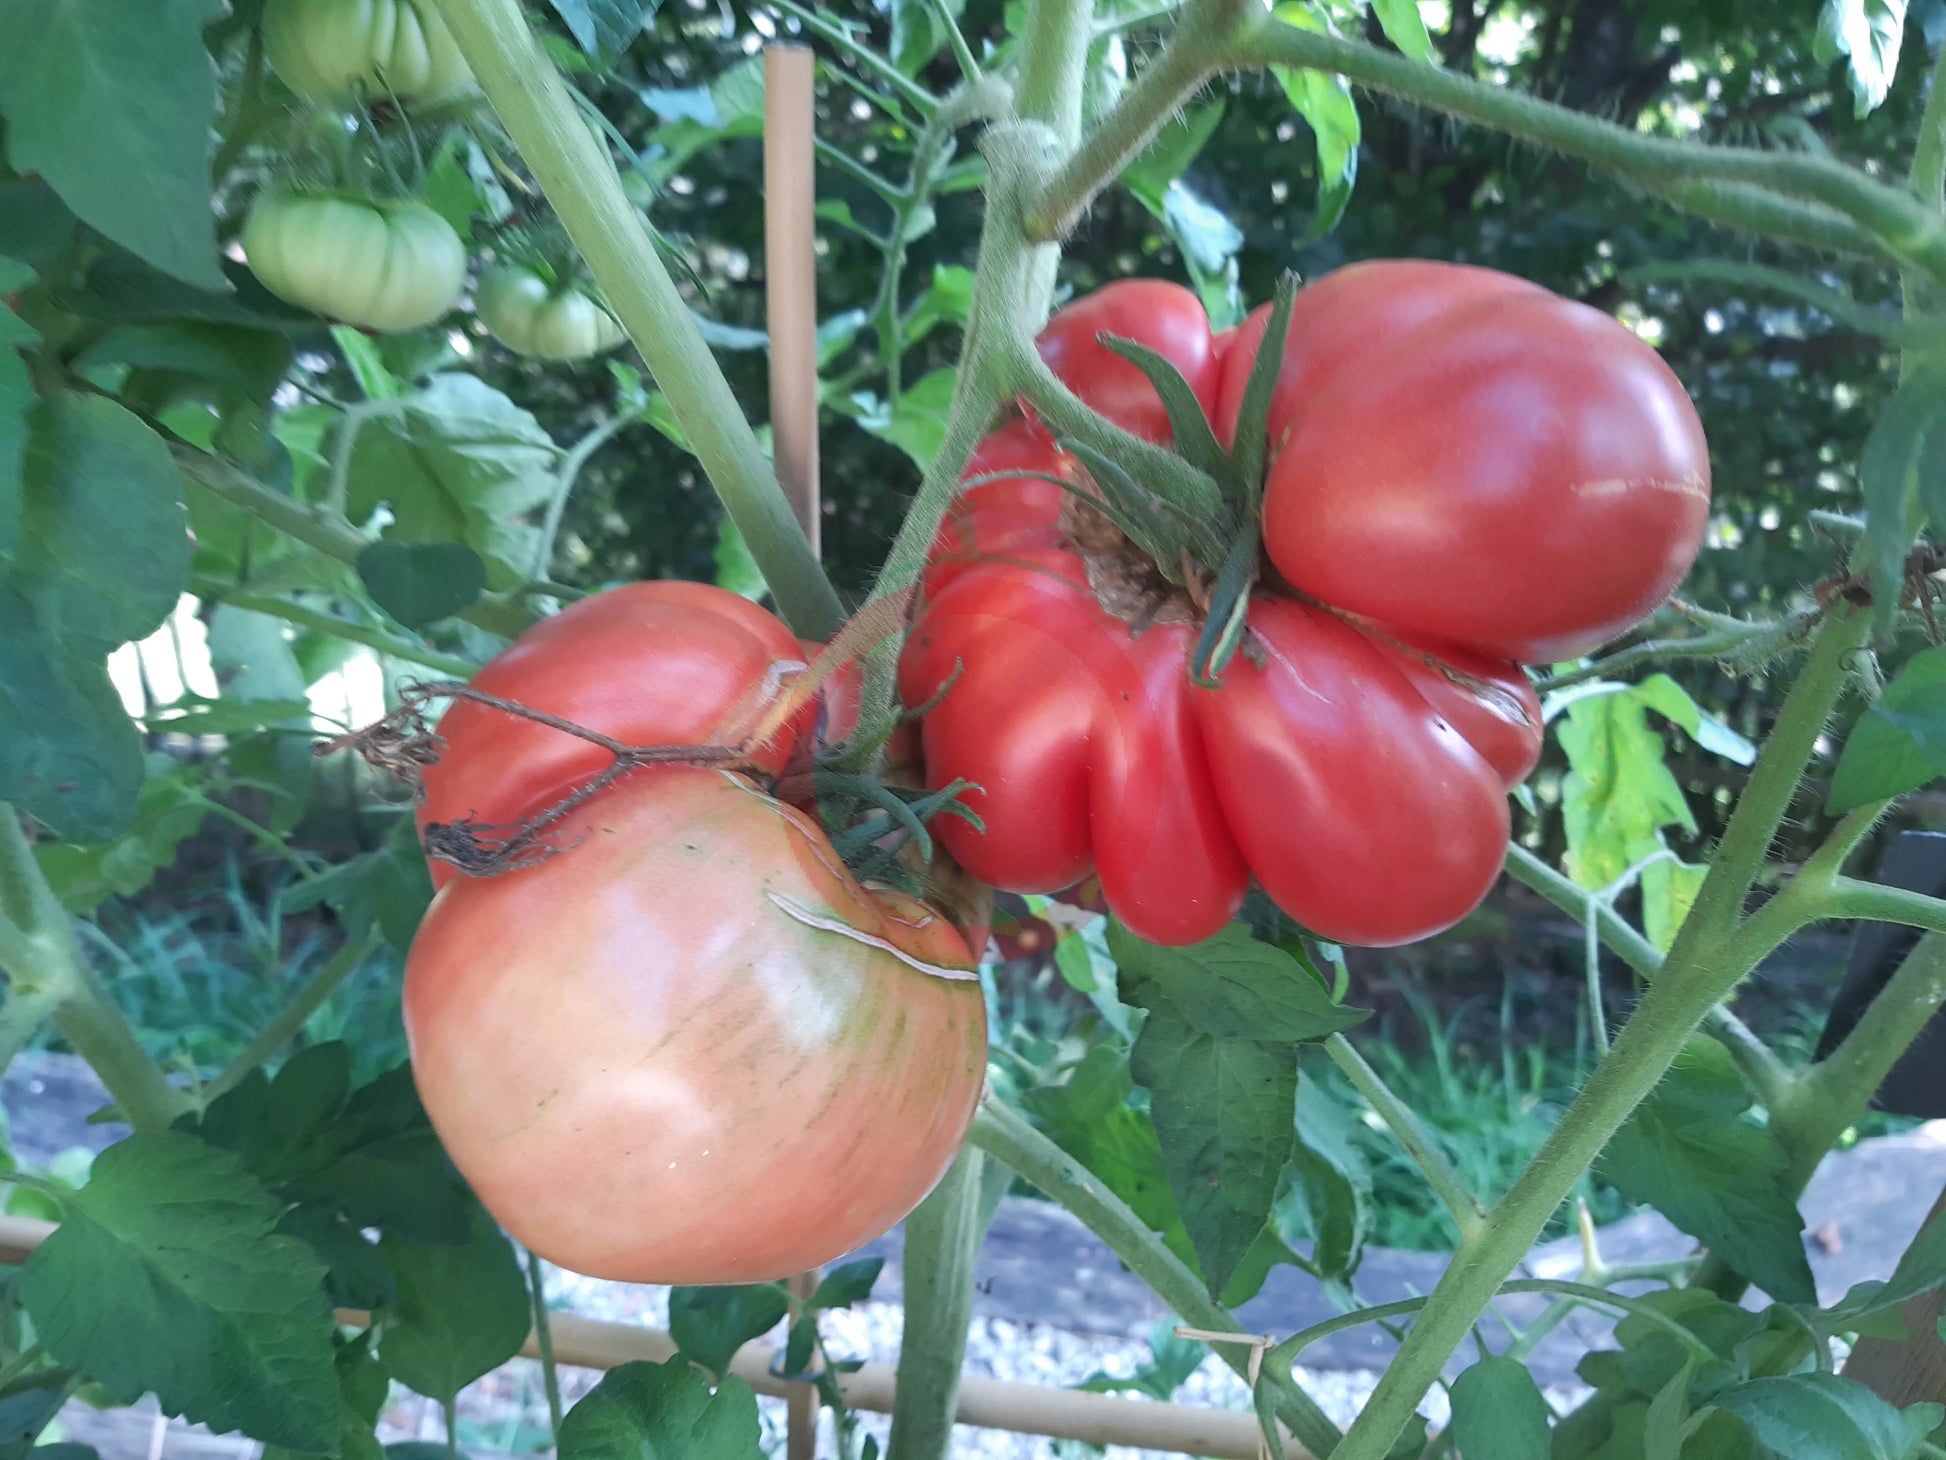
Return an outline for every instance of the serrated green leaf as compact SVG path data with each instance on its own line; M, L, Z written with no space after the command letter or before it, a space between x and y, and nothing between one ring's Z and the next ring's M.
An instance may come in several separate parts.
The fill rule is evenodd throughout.
M1370 1012L1335 1003L1318 979L1286 951L1252 938L1244 926L1234 923L1210 940L1186 947L1166 948L1144 942L1116 922L1108 930L1109 949L1118 967L1124 1001L1151 1008L1145 989L1157 991L1195 1031L1216 1037L1291 1045L1323 1039L1363 1022Z
M37 403L30 412L18 552L0 570L0 675L0 796L71 841L106 841L126 828L137 804L143 769L140 742L106 674L105 656L124 642L141 638L162 624L188 582L189 544L181 481L161 439L124 408L106 399L65 394Z
M621 54L641 32L651 5L645 0L549 0L552 6L584 53L592 60L606 64Z
M943 443L946 421L957 379L957 370L942 368L927 373L904 390L896 407L876 401L857 419L862 428L903 450L922 470L930 464Z
M1482 1358L1460 1374L1451 1388L1453 1434L1461 1454L1503 1460L1546 1460L1550 1453L1550 1409L1536 1381L1523 1364L1512 1358L1496 1356Z
M720 1377L727 1374L735 1353L746 1343L769 1332L789 1311L788 1297L780 1284L706 1287L676 1287L671 1290L669 1302L670 1334L681 1354Z
M1289 1046L1205 1034L1176 1013L1171 1002L1132 998L1150 1011L1130 1055L1131 1074L1151 1095L1151 1114L1169 1183L1211 1293L1220 1295L1264 1230L1273 1208L1279 1177L1294 1148L1293 1121L1297 1092L1297 1052ZM1154 984L1144 984L1143 994L1153 994Z
M466 1386L517 1354L530 1329L529 1295L519 1258L485 1211L475 1204L468 1239L457 1246L416 1246L387 1235L380 1246L395 1279L399 1300L386 1316L378 1354L388 1373L417 1392L446 1403Z
M1820 14L1816 39L1816 55L1827 62L1842 54L1849 59L1848 71L1857 116L1863 117L1882 103L1890 90L1900 53L1907 12L1907 0L1827 0Z
M338 1393L321 1265L301 1243L274 1233L279 1205L233 1156L184 1134L143 1132L111 1147L95 1161L87 1186L67 1200L63 1223L30 1257L21 1276L21 1294L49 1353L83 1369L124 1403L153 1390L167 1413L296 1449L328 1453L338 1443Z
M45 842L35 846L36 861L63 907L74 914L90 911L110 896L130 896L145 888L158 872L174 862L178 847L201 828L211 809L201 789L204 769L160 753L149 757L148 768L128 830L114 840L89 844Z
M221 288L211 209L209 161L216 100L216 69L203 41L202 29L222 11L221 0L0 0L0 30L8 39L0 54L0 110L7 117L7 156L17 173L42 175L80 219L167 272L196 285Z
M246 399L266 402L287 374L294 353L289 339L280 332L237 325L192 321L132 322L109 328L77 355L72 365L79 371L122 365L186 376L237 392Z
M1301 1073L1298 1100L1297 1141L1279 1200L1280 1211L1291 1201L1302 1206L1313 1241L1312 1263L1326 1279L1348 1279L1358 1269L1369 1230L1372 1177L1357 1137L1354 1117L1321 1085Z
M1866 514L1866 556L1877 621L1882 630L1890 626L1904 595L1905 557L1930 514L1946 508L1946 423L1946 366L1935 362L1919 366L1898 388L1874 424L1859 458L1859 476Z
M1826 807L1834 815L1917 789L1946 772L1946 648L1929 648L1917 654L1858 719L1846 741L1834 774Z
M883 1258L862 1258L845 1263L833 1268L824 1275L809 1301L808 1306L813 1309L847 1308L868 1298L884 1266Z
M285 911L299 911L318 905L330 906L351 936L358 937L375 926L389 945L402 953L407 950L434 892L427 862L410 820L402 821L380 848L331 867L309 880L291 885L280 900Z
M716 585L753 601L760 601L768 591L762 572L734 520L726 514L719 520L716 546L713 553L715 569L714 578Z
M1713 1405L1741 1419L1759 1444L1791 1460L1909 1460L1946 1413L1938 1404L1918 1404L1901 1411L1858 1382L1824 1372L1761 1378L1714 1396Z
M486 585L486 565L474 548L459 542L404 543L382 540L370 544L359 555L355 567L373 601L402 625L415 630L461 612L478 600Z
M1310 68L1270 68L1294 108L1311 129L1315 142L1318 178L1318 195L1313 221L1304 236L1317 239L1332 230L1342 216L1355 184L1362 127L1349 84L1337 75ZM1329 35L1331 28L1310 5L1287 0L1272 9L1276 20Z
M286 1200L341 1213L358 1228L376 1227L409 1243L450 1246L465 1241L475 1226L475 1205L443 1151L419 1101L408 1067L401 1066L352 1091L347 1047L336 1041L304 1049L292 1056L274 1078L255 1069L198 1117L184 1116L179 1126L232 1153L260 1180Z
M552 496L558 451L534 417L498 391L470 375L440 375L423 390L402 399L399 411L368 421L357 437L349 472L351 512L360 519L387 505L396 517L385 537L398 543L464 543L486 562L488 587L503 591L527 580L538 544L539 526L525 519Z
M1720 1043L1697 1035L1657 1087L1615 1135L1601 1160L1602 1171L1629 1199L1653 1206L1776 1299L1792 1302L1815 1301L1815 1288L1801 1238L1803 1224L1786 1179L1787 1158L1773 1131L1743 1119L1751 1101Z
M1665 742L1648 721L1643 700L1627 687L1575 699L1557 725L1557 737L1571 768L1561 787L1570 876L1584 888L1597 891L1608 886L1662 842L1663 828L1672 826L1694 834L1695 821L1680 786L1664 762Z
M663 1364L632 1362L613 1369L566 1415L559 1434L559 1460L763 1460L756 1397L744 1380L732 1377L721 1382L713 1393L702 1373L678 1358Z
M1416 60L1433 62L1435 54L1432 41L1419 8L1418 0L1372 0L1372 8L1385 34L1401 52Z

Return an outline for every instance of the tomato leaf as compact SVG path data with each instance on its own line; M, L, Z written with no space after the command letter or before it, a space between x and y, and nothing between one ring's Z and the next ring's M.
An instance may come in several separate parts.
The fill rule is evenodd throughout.
M112 895L130 896L147 886L158 871L174 862L179 845L201 828L211 809L201 789L207 767L182 763L161 752L148 757L149 773L142 786L131 823L120 837L98 843L41 842L33 849L43 875L65 909L76 913L87 912Z
M1916 654L1856 722L1844 745L1833 779L1826 808L1834 815L1917 789L1946 772L1946 648L1931 648Z
M1252 938L1242 925L1232 924L1210 940L1186 947L1166 948L1146 943L1115 922L1108 932L1109 948L1118 968L1124 1000L1148 1008L1150 997L1136 996L1138 989L1168 1000L1178 1015L1196 1031L1216 1037L1288 1045L1317 1041L1365 1021L1370 1012L1335 1003L1317 977L1286 951Z
M1418 0L1372 0L1372 8L1386 36L1400 51L1416 60L1433 62L1435 54L1432 41L1419 8Z
M584 53L599 63L607 63L618 57L641 32L646 18L653 8L646 0L549 0L552 6Z
M670 1334L681 1354L720 1377L728 1374L730 1363L737 1351L746 1343L768 1332L789 1313L788 1297L780 1284L707 1287L678 1287L671 1289L669 1303Z
M9 1386L10 1391L0 1398L0 1457L12 1460L48 1460L48 1449L36 1447L34 1443L60 1410L69 1396L69 1370L48 1367Z
M394 1277L399 1298L386 1315L379 1356L389 1374L415 1391L443 1402L520 1351L530 1329L529 1295L521 1265L512 1245L482 1208L474 1202L467 1240L458 1245L416 1246L387 1235L380 1246Z
M287 1200L344 1214L357 1228L376 1227L414 1244L451 1245L467 1239L474 1204L443 1151L421 1105L408 1068L401 1066L352 1091L349 1050L334 1040L292 1054L274 1078L254 1069L198 1117L185 1114L176 1126L232 1153L275 1193Z
M423 390L402 398L398 409L367 422L358 435L349 470L350 510L357 519L388 505L396 518L384 537L400 543L464 543L486 562L488 585L498 591L513 587L529 578L540 530L525 518L552 496L558 451L534 417L498 391L469 375L437 375Z
M1759 1378L1714 1396L1713 1406L1741 1418L1758 1444L1794 1460L1909 1460L1946 1413L1939 1404L1924 1403L1900 1410L1858 1382L1825 1372Z
M904 451L922 470L929 466L943 442L947 416L958 373L952 369L942 368L927 373L904 390L896 406L869 396L860 397L864 408L857 421L867 431Z
M374 1432L378 1416L388 1396L389 1381L373 1353L369 1329L350 1339L338 1338L334 1366L340 1392L339 1437L335 1452L337 1460L385 1460L385 1452ZM267 1445L258 1460L296 1460L301 1452ZM442 1460L447 1460L442 1446Z
M763 1460L755 1394L741 1378L726 1378L712 1391L704 1376L679 1358L660 1364L637 1361L614 1368L563 1418L558 1445L559 1460L717 1460Z
M427 863L411 820L401 820L379 849L337 864L305 881L291 884L279 902L284 911L299 911L322 904L331 907L351 936L360 936L375 925L387 943L402 954L408 948L434 892Z
M1933 1217L1907 1247L1889 1280L1858 1283L1840 1302L1828 1310L1806 1310L1805 1318L1825 1332L1838 1333L1854 1328L1860 1320L1902 1307L1908 1300L1946 1284L1946 1213Z
M865 1258L838 1265L825 1274L808 1302L811 1309L847 1308L868 1298L884 1266L883 1258Z
M1546 1460L1550 1453L1550 1409L1536 1381L1522 1363L1512 1358L1493 1356L1482 1358L1460 1374L1451 1389L1453 1435L1461 1454L1490 1456L1497 1460Z
M201 30L223 10L221 0L0 0L0 30L8 39L0 54L0 112L5 114L7 155L17 173L42 175L80 219L165 271L195 285L222 288L211 210L209 160L217 78Z
M1858 118L1865 116L1883 102L1890 89L1897 66L1907 14L1907 0L1826 0L1819 18L1813 46L1815 58L1826 65L1843 55L1849 59L1848 73Z
M28 1259L21 1277L21 1295L49 1354L85 1370L123 1404L153 1390L166 1413L297 1449L328 1453L337 1443L338 1396L322 1268L304 1245L273 1232L280 1206L232 1155L178 1133L140 1133L111 1147L95 1160L87 1186L64 1200L64 1221Z
M1316 147L1318 196L1313 220L1305 236L1313 240L1333 230L1347 206L1356 180L1361 123L1349 84L1342 77L1311 68L1270 68L1294 108L1312 131ZM1333 28L1311 5L1287 0L1272 9L1276 20L1329 35Z
M1131 1074L1150 1092L1152 1117L1169 1181L1211 1293L1220 1295L1264 1230L1274 1202L1279 1177L1293 1150L1297 1079L1296 1053L1288 1046L1212 1036L1197 1029L1163 1000L1148 1002L1136 996L1150 1012L1131 1052Z
M134 812L143 778L141 744L106 673L106 655L125 641L141 638L162 624L188 581L189 545L180 479L160 439L130 413L107 399L64 394L34 405L29 417L19 548L11 562L0 566L0 657L0 796L71 841L104 841L126 829Z
M1866 513L1866 554L1876 620L1882 632L1889 629L1904 595L1904 571L1907 554L1930 512L1946 521L1946 366L1933 361L1914 370L1885 405L1866 440L1857 467Z
M1602 1171L1629 1199L1651 1205L1775 1298L1790 1302L1815 1301L1815 1288L1801 1238L1803 1223L1786 1181L1787 1158L1773 1131L1743 1118L1752 1103L1721 1044L1700 1035L1692 1040L1667 1075L1612 1139L1602 1159Z
M1358 1269L1369 1232L1372 1191L1372 1173L1358 1144L1353 1115L1317 1082L1300 1074L1296 1143L1279 1200L1280 1213L1291 1201L1302 1206L1313 1241L1311 1261L1323 1279L1347 1279Z
M405 627L416 629L461 612L475 602L486 587L486 565L474 549L462 542L402 543L379 540L360 552L355 566L372 600Z
M0 566L12 558L17 547L23 494L22 471L27 441L28 413L36 397L28 367L20 352L39 337L12 309L0 303Z
M933 0L891 0L890 9L891 20L890 53L895 65L908 76L915 76L947 45L949 38L946 26ZM944 0L943 8L956 22L964 10L965 0Z

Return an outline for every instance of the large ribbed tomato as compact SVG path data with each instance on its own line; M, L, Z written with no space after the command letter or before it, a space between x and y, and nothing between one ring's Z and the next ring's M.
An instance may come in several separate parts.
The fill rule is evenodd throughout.
M1338 607L1506 659L1547 662L1579 656L1633 626L1670 596L1695 557L1708 516L1710 468L1703 430L1684 388L1654 350L1614 318L1512 276L1475 267L1420 261L1377 261L1346 266L1299 291L1270 413L1264 529L1268 557L1293 586ZM1216 419L1231 431L1268 314L1260 309L1225 355Z
M1541 727L1533 691L1518 667L1431 642L1415 645L1288 599L1258 596L1249 611L1250 640L1213 691L1192 685L1186 665L1197 630L1185 599L1144 600L1138 572L1108 534L1084 529L1059 484L1013 475L965 490L938 544L923 605L901 660L901 695L911 705L934 703L921 724L929 778L937 785L962 776L982 788L965 797L986 828L943 817L934 829L971 873L1007 891L1056 892L1098 870L1109 906L1137 934L1173 945L1210 937L1234 915L1252 877L1301 924L1330 939L1367 944L1403 943L1449 926L1479 902L1499 871L1509 828L1504 791L1533 768ZM991 436L969 465L968 476L1014 471L1078 480L1076 465L1019 423Z
M767 775L789 762L813 710L780 729L746 773L679 764L643 767L592 797L550 828L551 858L485 878L446 875L408 957L403 1004L416 1082L442 1143L492 1213L519 1240L558 1265L604 1278L660 1284L774 1280L830 1260L884 1232L926 1194L958 1150L983 1085L986 1043L984 1004L965 939L941 916L905 895L860 886L814 820L766 792ZM733 739L799 646L777 619L731 594L695 585L655 582L589 598L526 634L475 681L485 690L639 744ZM546 727L463 701L443 721L444 756L427 774L426 818L514 821L550 804L607 762L606 752Z

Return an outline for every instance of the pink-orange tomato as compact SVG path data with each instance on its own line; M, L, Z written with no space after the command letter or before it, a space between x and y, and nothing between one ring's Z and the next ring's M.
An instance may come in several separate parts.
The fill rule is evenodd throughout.
M742 1283L780 1279L834 1259L887 1231L929 1192L960 1147L982 1087L987 1042L983 999L965 942L945 920L902 894L868 891L850 876L815 823L738 775L712 769L665 765L638 771L565 817L553 858L492 877L455 879L437 895L408 957L403 1004L415 1078L439 1138L488 1209L517 1240L557 1265L604 1279L672 1284Z

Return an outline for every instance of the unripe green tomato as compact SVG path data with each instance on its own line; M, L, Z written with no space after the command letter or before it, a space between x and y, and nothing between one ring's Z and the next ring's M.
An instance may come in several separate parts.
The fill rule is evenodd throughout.
M261 282L275 295L336 321L380 331L404 331L430 324L451 308L464 282L467 252L458 234L437 212L417 201L375 203L328 196L306 196L275 188L262 192L250 210L241 239L248 264Z
M267 0L261 23L266 56L278 75L300 96L319 103L342 103L361 93L374 98L392 95L405 102L435 102L474 89L473 75L431 0Z
M476 292L475 306L479 318L495 338L517 354L550 361L575 361L613 349L627 337L622 327L603 307L575 286L555 291L536 272L514 265L500 265L487 273Z

